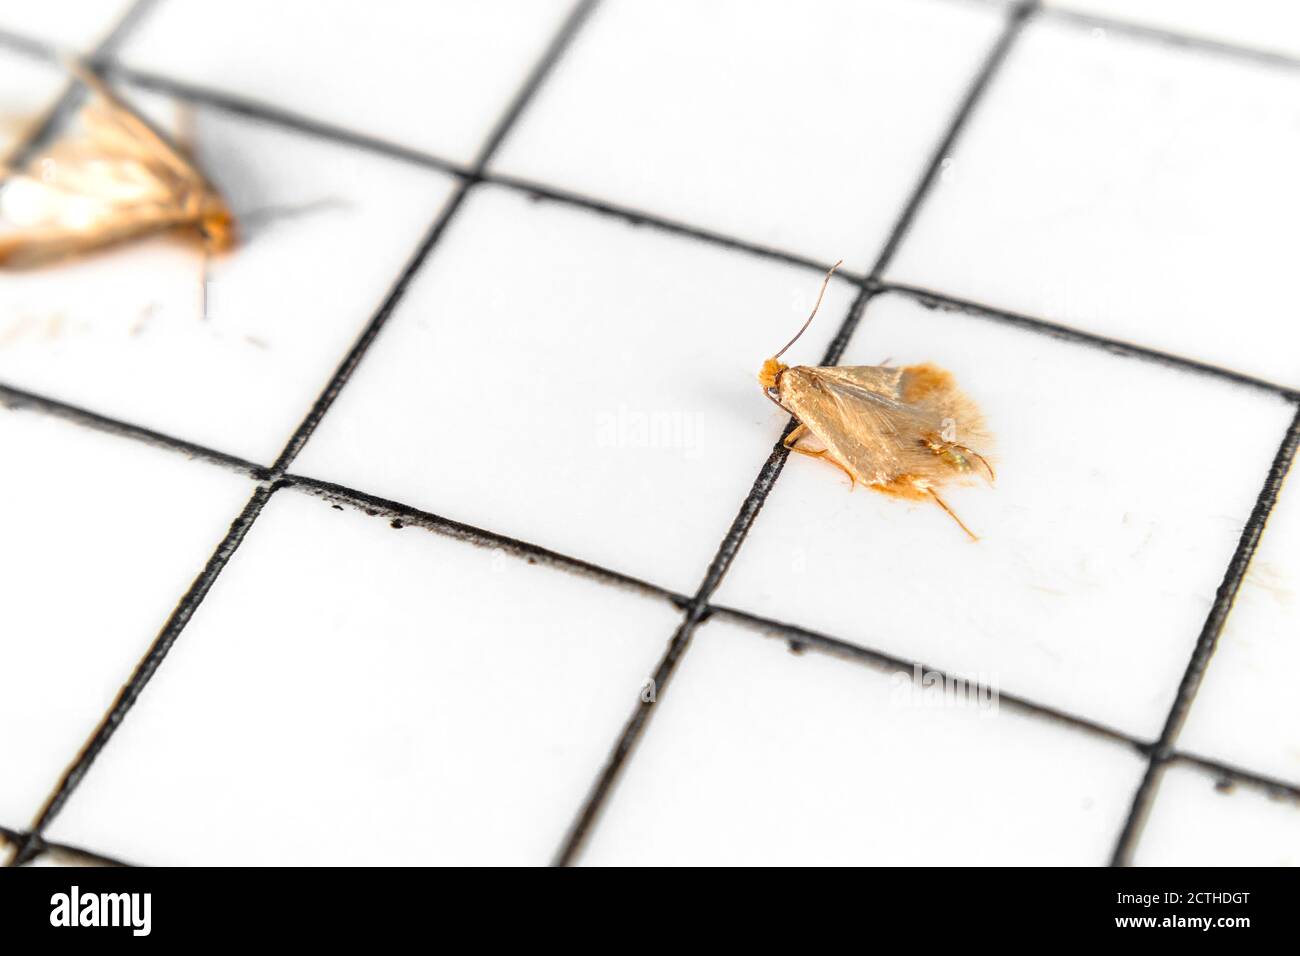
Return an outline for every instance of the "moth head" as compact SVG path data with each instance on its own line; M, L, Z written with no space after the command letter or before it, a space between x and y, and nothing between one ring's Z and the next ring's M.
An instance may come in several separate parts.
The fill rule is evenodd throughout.
M763 364L758 375L758 380L764 389L770 391L776 389L780 374L789 367L774 357L766 360Z
M222 201L214 199L206 203L199 222L199 228L208 247L214 252L222 252L228 250L234 245L236 236L236 227L233 215Z

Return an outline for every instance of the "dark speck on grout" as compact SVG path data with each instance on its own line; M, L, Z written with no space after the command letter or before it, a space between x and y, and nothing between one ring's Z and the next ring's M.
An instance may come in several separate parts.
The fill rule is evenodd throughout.
M338 510L340 511L344 510L342 506L338 504L333 504L332 507L334 510Z
M369 516L377 516L380 512L376 509L372 509L368 508L364 512Z
M1231 794L1235 789L1235 782L1231 779L1227 777L1220 777L1215 783L1215 790L1224 794Z
M404 527L404 522L399 518L394 518L390 523L391 527L395 529L400 529Z
M800 655L804 653L807 646L799 641L792 640L788 642L788 649L793 654Z

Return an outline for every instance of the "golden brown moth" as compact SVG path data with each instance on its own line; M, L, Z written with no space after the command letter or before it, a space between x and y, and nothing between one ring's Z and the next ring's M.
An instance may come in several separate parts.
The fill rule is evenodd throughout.
M38 266L142 236L170 231L200 240L205 256L232 248L236 237L235 220L225 201L186 154L119 99L91 71L73 62L68 67L90 90L92 95L79 114L73 131L16 171L0 168L6 179L0 194L0 268L26 268Z
M857 483L889 495L916 500L932 499L974 540L979 540L935 491L946 482L967 478L977 471L992 483L995 474L986 457L970 445L987 449L991 440L979 409L957 387L950 373L933 365L830 367L788 366L778 360L804 334L817 312L831 277L841 263L836 263L825 278L811 314L791 341L763 363L758 377L766 395L799 422L783 442L789 450L831 462L849 475L851 490ZM809 436L822 445L819 449L804 446Z

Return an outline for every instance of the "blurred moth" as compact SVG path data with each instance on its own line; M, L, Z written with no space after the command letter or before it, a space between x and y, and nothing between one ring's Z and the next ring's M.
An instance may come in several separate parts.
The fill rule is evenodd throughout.
M895 367L889 365L848 367L789 367L778 360L810 326L837 265L826 276L811 315L793 339L763 364L758 377L766 395L799 422L783 442L789 450L831 462L847 474L853 487L858 483L882 493L913 500L934 500L972 539L979 540L935 491L945 482L967 478L978 471L991 483L995 475L986 458L966 443L986 447L990 440L978 407L957 388L950 373L930 364ZM805 447L809 438L815 439L821 448Z
M23 268L38 266L135 238L167 231L199 239L206 254L228 250L235 242L235 222L227 204L186 154L119 99L92 72L74 63L69 67L93 94L79 113L75 129L17 171L0 169L6 178L0 193L0 267Z

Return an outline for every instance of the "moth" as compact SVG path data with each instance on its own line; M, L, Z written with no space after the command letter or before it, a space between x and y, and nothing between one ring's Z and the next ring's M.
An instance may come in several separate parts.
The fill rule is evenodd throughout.
M230 249L236 241L235 219L224 199L185 153L118 98L91 71L74 62L68 68L90 89L92 96L79 113L75 130L32 159L19 171L0 168L5 180L0 193L0 268L31 268L147 235L171 231L200 241L206 257Z
M815 317L831 277L841 263L837 263L825 277L812 312L793 339L762 364L758 378L766 396L799 422L783 441L786 449L836 464L850 479L850 490L858 484L898 498L935 501L973 540L979 540L935 490L949 481L967 479L978 473L991 484L996 476L986 457L971 446L987 448L991 440L978 407L956 387L952 374L933 365L830 367L786 366L779 358L800 339ZM821 447L807 446L811 438Z

